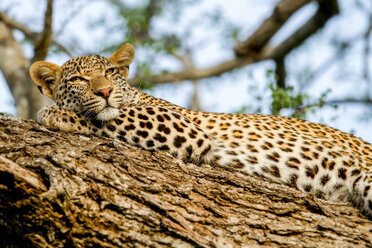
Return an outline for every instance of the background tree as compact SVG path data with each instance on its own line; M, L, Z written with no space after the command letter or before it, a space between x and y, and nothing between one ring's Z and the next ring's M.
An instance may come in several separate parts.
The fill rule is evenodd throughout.
M33 61L48 59L60 64L70 57L89 54L109 54L125 42L132 42L137 50L136 60L132 69L130 83L139 88L150 90L156 95L161 84L180 83L175 86L160 87L162 91L166 88L183 87L191 80L193 86L188 101L176 102L197 109L212 111L227 110L208 107L205 101L198 103L200 94L205 99L205 92L197 92L201 85L208 85L212 92L222 82L228 81L227 87L237 87L237 82L248 81L249 89L246 95L247 100L227 111L233 111L288 115L326 122L339 113L327 110L325 119L321 120L321 114L316 118L310 114L324 106L346 105L350 108L362 109L364 118L370 116L370 108L360 108L371 103L371 61L370 50L371 46L372 6L369 0L288 0L256 2L250 6L246 1L239 2L248 15L235 19L226 12L226 5L213 1L181 0L122 1L118 0L102 1L39 1L4 1L0 4L0 69L13 96L18 116L25 118L36 118L36 113L47 101L30 81L27 71ZM346 36L340 31L347 26L348 22L357 23L356 32ZM254 22L248 18L261 8L267 8L258 21ZM321 86L329 77L322 76L331 72L339 77L331 83ZM264 78L256 74L266 70ZM355 87L361 90L344 93ZM180 94L163 93L163 97ZM207 57L203 66L200 57ZM217 101L227 102L226 98Z

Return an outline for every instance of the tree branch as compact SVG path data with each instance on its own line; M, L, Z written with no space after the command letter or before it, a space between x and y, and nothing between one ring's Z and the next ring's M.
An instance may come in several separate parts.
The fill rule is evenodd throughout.
M6 25L11 29L15 29L20 31L25 35L27 39L31 40L34 43L38 35L38 33L31 30L25 25L16 21L8 16L5 12L0 12L0 21L4 23Z
M196 69L192 71L183 71L171 73L162 74L154 75L144 79L150 84L158 84L170 82L176 82L186 80L196 80L211 77L218 76L222 74L247 65L259 61L253 58L247 58L243 57L241 58L236 58L223 62L211 67L203 69ZM134 86L139 86L142 79L144 78L140 77L135 77L127 81Z
M259 28L246 40L237 44L234 48L234 50L237 56L254 56L262 50L262 49L274 35L283 25L290 17L293 14L300 8L312 1L313 0L295 0L297 1L289 0L280 0L276 6L271 16L263 22Z
M52 20L53 4L53 0L47 0L47 7L45 13L44 22L44 26L43 31L39 34L34 47L34 55L31 61L32 62L43 60L45 59L48 53L50 45L51 45L52 41L52 32L53 34L52 25Z
M340 99L330 100L323 103L323 105L329 105L346 104L372 104L372 99L355 99L349 98L351 99Z
M275 73L277 87L284 88L282 89L286 88L286 72L285 59L284 57L280 57L275 59L276 66Z
M244 66L264 60L283 57L303 42L307 38L313 34L326 23L326 21L338 12L338 7L337 0L319 0L319 8L315 15L305 24L301 27L288 38L276 47L272 48L265 43L259 43L266 41L268 37L272 37L271 33L278 31L279 26L272 24L277 18L282 25L287 18L296 10L311 0L291 1L293 0L282 0L277 6L277 10L273 13L281 13L282 17L278 17L279 14L274 14L262 25L258 29L247 41L250 40L250 41L244 49L247 49L254 45L254 49L245 55L239 56L208 68L195 68L192 70L185 70L178 72L154 75L146 78L135 77L127 81L134 86L140 86L141 80L146 80L148 84L158 84L177 81L190 80L196 80L211 77L218 76L222 74ZM284 9L288 7L291 11L283 13L285 12L280 9ZM239 45L239 49L243 49L243 45ZM263 32L264 29L267 33L267 34ZM259 46L260 50L256 50Z
M318 106L320 107L326 105L330 105L349 104L363 104L372 105L372 99L355 99L349 98L351 99L337 99L325 101L321 103L317 103L309 104L302 106L296 109L291 115L292 116L300 115L305 112L310 108Z
M38 37L40 37L40 33L31 30L25 25L21 23L16 21L16 20L11 18L4 12L0 12L0 21L7 25L10 29L14 29L18 30L23 33L26 37L28 39L33 43L37 42ZM59 49L70 57L74 57L74 55L64 46L57 41L53 39L52 40L52 44L59 48Z
M317 11L313 17L289 37L279 45L272 50L271 57L274 58L279 58L284 56L288 53L295 48L325 25L326 22L333 16L339 13L339 10L337 0L324 0L319 2L319 6Z

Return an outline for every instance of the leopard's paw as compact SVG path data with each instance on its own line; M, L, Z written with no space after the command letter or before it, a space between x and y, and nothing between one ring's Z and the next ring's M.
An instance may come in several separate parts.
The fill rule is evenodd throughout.
M76 118L76 114L72 112L67 111L57 106L46 106L41 109L38 113L38 122L43 125L52 130L59 130L69 132L77 132L78 130L76 126L75 121L71 121L71 119L75 120Z
M51 127L51 125L53 117L53 107L55 106L44 106L43 108L39 110L38 115L38 121L39 123L48 127Z

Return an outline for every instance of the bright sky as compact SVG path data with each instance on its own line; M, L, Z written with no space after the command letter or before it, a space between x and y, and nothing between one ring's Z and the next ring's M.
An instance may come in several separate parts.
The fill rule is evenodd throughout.
M269 107L269 94L263 95L262 102L257 102L256 97L257 92L262 92L267 86L266 69L273 68L273 63L269 61L246 67L239 71L216 78L202 80L200 85L201 103L204 110L216 112L233 112L239 109L244 105L250 105L254 108L258 106L262 107L264 113L268 113ZM333 55L334 50L328 38L335 36L345 39L350 39L362 33L366 28L365 19L356 8L352 0L339 0L341 7L341 14L328 23L323 33L307 41L305 46L300 47L287 59L288 67L293 71L300 71L308 67L317 68ZM80 9L76 18L66 27L63 35L58 40L63 44L71 45L76 40L83 40L84 46L84 51L77 51L82 53L87 52L99 53L103 46L102 41L113 43L122 39L118 33L108 35L104 27L94 30L90 29L93 12L95 18L114 15L113 10L106 7L102 1L56 1L55 16L54 16L56 31L73 6L77 6L88 3L86 7ZM182 25L187 26L190 21L196 19L207 11L220 7L224 15L229 18L232 22L242 26L246 38L271 13L276 0L256 1L232 0L205 0L200 3L185 9L185 13L179 25L173 25L167 18L156 20L154 24L157 30L171 29L183 33ZM372 86L365 83L360 83L360 79L357 75L362 61L361 55L362 44L357 44L343 66L333 66L325 74L321 75L311 87L306 88L309 95L317 97L328 88L332 90L328 99L339 99L345 96L351 97L372 96ZM372 120L364 120L368 115L372 116L372 106L352 105L346 106L342 105L337 110L327 107L309 116L309 120L323 123L347 132L354 130L356 135L372 143ZM200 24L194 29L189 39L189 45L203 44L200 49L193 51L195 65L202 67L207 67L218 63L233 56L231 48L233 43L224 44L218 37L218 32ZM38 12L40 0L21 1L9 0L1 0L0 5L0 10L9 9L9 15L32 26L36 30L40 29L42 20ZM168 84L157 87L150 93L180 105L187 106L193 89L190 81L180 84ZM315 4L308 6L296 14L274 38L272 42L276 45L289 34L308 19L316 9ZM15 114L12 97L0 72L0 111ZM171 70L180 69L179 64L172 60L159 61L159 66ZM47 60L61 65L68 58L64 55L50 55ZM293 76L288 78L289 84L297 85L299 79ZM26 54L31 55L31 50L26 47ZM372 8L369 0L362 0L368 5ZM263 90L254 91L252 87ZM372 57L369 64L372 65ZM140 52L136 55L141 56Z

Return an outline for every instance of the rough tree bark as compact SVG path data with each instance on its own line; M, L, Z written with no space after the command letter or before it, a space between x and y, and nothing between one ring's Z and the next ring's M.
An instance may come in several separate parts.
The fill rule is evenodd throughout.
M359 214L358 210L346 204L329 203L317 199L313 196L279 184L242 174L231 170L186 164L158 151L153 153L112 140L67 133L50 131L33 121L25 121L0 115L0 247L254 247L258 246L269 247L371 247L372 237L372 223Z

